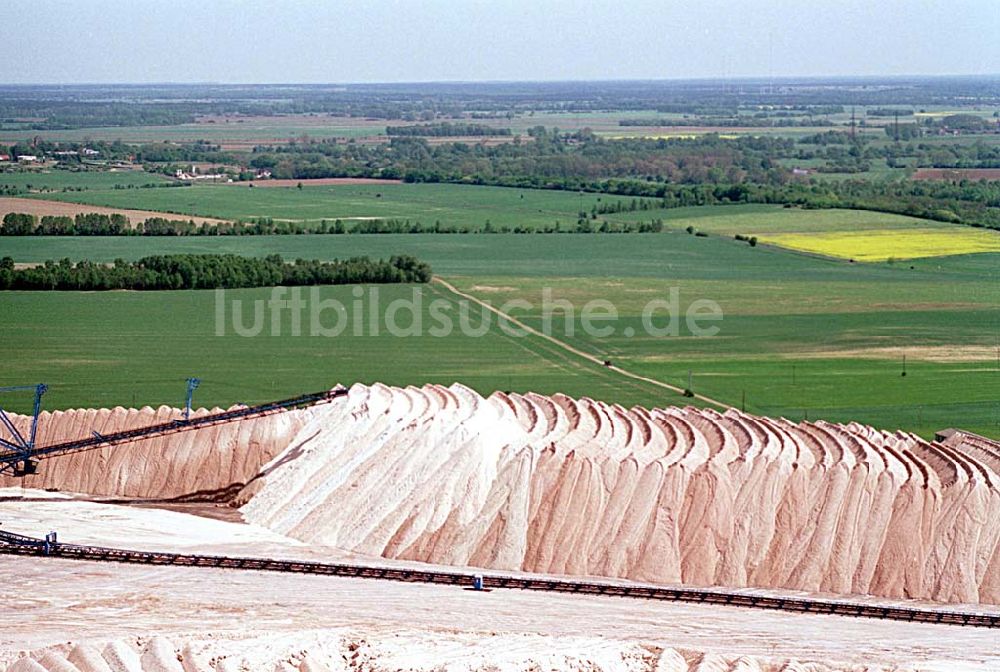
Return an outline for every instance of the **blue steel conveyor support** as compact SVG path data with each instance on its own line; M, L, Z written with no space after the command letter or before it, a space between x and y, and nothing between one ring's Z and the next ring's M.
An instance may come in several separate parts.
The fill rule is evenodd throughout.
M256 417L263 417L295 408L311 406L330 402L346 396L348 392L347 388L339 387L334 389L256 405L239 407L228 410L196 417L184 422L176 420L154 425L105 434L94 432L89 437L38 447L32 445L28 447L23 443L4 442L0 447L0 468L15 467L15 475L34 473L37 461L52 456L120 445L159 436L164 436ZM19 467L28 464L31 470L25 471Z
M195 377L191 377L187 379L187 386L184 415L184 420L188 421L190 418L193 394L200 384L201 380Z
M4 409L0 406L0 421L10 434L10 439L0 438L0 473L9 469L14 475L22 475L35 473L36 463L31 459L31 455L35 448L38 420L41 408L41 399L47 389L45 383L36 385L0 387L0 392L17 392L33 390L34 396L32 420L28 439L22 435Z

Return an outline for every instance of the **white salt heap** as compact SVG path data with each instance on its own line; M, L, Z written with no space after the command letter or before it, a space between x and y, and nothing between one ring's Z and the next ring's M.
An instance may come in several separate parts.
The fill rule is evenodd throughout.
M909 434L884 432L856 424L802 423L694 408L628 409L586 399L496 393L487 399L462 386L411 388L356 385L347 397L315 408L47 460L24 485L121 496L162 497L240 490L247 520L304 541L368 555L497 569L628 578L645 581L738 587L752 586L962 602L1000 603L1000 446L990 441L931 443ZM42 442L149 424L178 416L172 409L55 412L41 419Z
M799 423L695 408L629 409L585 399L497 393L486 399L461 385L403 388L354 386L344 402L321 407L301 430L293 453L276 457L242 511L248 520L304 541L393 558L546 573L622 577L645 581L738 587L755 586L958 602L1000 602L1000 492L995 445L976 453L855 424Z

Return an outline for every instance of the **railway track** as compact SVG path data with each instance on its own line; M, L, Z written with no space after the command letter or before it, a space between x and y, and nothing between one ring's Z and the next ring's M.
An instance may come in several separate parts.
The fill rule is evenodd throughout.
M24 556L38 556L90 561L164 566L217 568L375 579L471 587L481 578L483 589L511 589L657 600L775 610L787 612L836 615L914 622L994 628L1000 628L1000 613L950 611L906 606L894 606L794 597L781 597L745 592L594 581L582 581L467 572L416 569L245 557L153 552L61 543L0 531L0 553Z

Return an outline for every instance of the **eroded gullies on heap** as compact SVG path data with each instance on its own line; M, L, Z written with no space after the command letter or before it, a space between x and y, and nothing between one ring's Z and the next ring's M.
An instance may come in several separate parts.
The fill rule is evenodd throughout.
M391 558L548 573L618 577L657 582L736 587L750 586L960 602L1000 603L1000 456L992 442L949 445L851 423L801 422L693 408L628 409L587 399L496 393L486 399L461 385L400 388L355 385L347 397L327 405L47 461L25 486L134 497L171 497L198 492L236 493L246 519L302 541ZM117 409L43 413L41 443L144 425L177 417L174 409Z

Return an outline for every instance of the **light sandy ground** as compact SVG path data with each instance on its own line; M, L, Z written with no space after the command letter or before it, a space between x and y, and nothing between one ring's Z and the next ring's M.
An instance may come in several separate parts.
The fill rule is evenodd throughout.
M813 615L794 615L746 609L501 590L479 593L452 587L366 580L190 568L148 567L0 556L5 578L0 588L4 627L0 628L0 665L18 665L10 670L234 670L540 670L799 671L909 669L932 671L997 670L1000 663L995 630ZM151 548L189 548L205 542L209 551L260 554L288 541L258 528L172 513L57 499L46 493L11 489L0 491L0 519L6 529L37 534L57 527L62 539ZM86 654L126 662L116 668L83 665ZM38 668L15 660L30 651L42 662ZM54 664L63 659L73 660L73 668Z
M47 215L56 216L72 216L91 213L111 215L115 213L125 215L133 226L153 217L162 217L167 219L188 221L193 220L196 224L217 223L224 221L218 219L153 211L112 208L50 200L10 197L0 197L0 219L9 212L33 214L40 218Z
M501 286L479 285L475 285L470 288L473 291L488 293L499 293L512 292L517 290L517 288L512 286Z
M68 495L16 488L0 488L0 529L9 532L38 536L43 535L46 528L65 531L70 537L63 540L86 545L107 544L109 538L127 542L129 548L144 550L172 550L180 552L212 548L232 553L236 549L255 548L257 553L277 547L301 548L304 544L254 525L220 520L168 510L115 505L76 499Z

